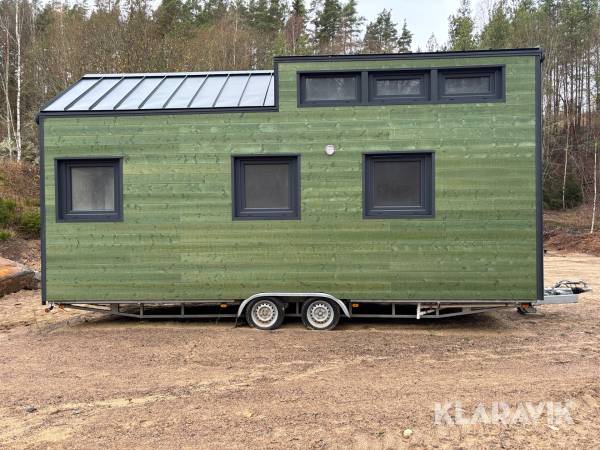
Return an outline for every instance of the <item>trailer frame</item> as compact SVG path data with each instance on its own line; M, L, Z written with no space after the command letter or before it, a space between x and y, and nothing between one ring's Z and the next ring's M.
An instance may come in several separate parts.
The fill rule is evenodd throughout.
M461 316L510 308L516 308L524 314L536 313L536 306L578 303L578 294L592 290L585 282L562 280L551 287L545 289L544 299L533 302L529 301L507 300L493 301L487 300L477 301L437 300L418 301L404 300L393 301L371 300L341 300L330 294L319 292L264 292L254 294L243 300L211 301L170 301L166 302L148 301L101 301L92 303L74 302L52 302L48 311L55 306L93 312L99 312L124 317L141 319L235 319L236 324L243 315L246 307L253 300L261 298L277 298L283 300L286 306L285 315L289 317L301 317L301 303L312 298L325 298L338 304L343 315L348 318L405 319L436 319ZM389 307L389 313L362 313L363 306ZM407 315L406 308L414 308L415 312ZM189 312L190 309L200 309L206 312ZM150 313L148 308L159 312Z

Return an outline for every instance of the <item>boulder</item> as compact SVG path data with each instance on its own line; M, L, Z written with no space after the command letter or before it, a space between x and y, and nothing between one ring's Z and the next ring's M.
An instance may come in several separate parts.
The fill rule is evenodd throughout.
M36 273L31 269L16 262L0 257L0 297L10 293L16 292L22 289L36 289L39 284L36 279Z

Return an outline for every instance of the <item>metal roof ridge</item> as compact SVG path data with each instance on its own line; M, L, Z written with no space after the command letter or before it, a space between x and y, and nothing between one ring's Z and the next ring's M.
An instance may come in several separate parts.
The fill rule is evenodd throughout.
M243 75L254 74L252 75L260 74L269 75L273 74L274 70L248 70L244 71L218 71L196 72L160 72L138 73L116 73L94 74L86 74L81 77L84 78L117 77L149 77L153 76L158 77L177 77L196 76L219 75Z

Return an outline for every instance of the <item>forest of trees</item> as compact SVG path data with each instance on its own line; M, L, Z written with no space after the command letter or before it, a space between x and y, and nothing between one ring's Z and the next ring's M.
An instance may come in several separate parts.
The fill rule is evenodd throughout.
M600 132L600 0L483 0L475 4L462 0L456 12L448 18L448 41L432 34L424 48L415 47L408 23L394 23L390 10L383 10L370 23L358 14L356 0L312 0L310 4L300 0L203 0L164 0L154 8L150 0L75 0L71 2L28 0L0 0L0 157L35 161L37 157L37 129L33 118L41 105L86 73L194 71L271 68L273 55L338 54L456 50L542 46L547 54L543 69L544 155L545 206L553 208L570 207L592 199L596 172L594 164ZM394 7L401 8L402 2L394 3Z

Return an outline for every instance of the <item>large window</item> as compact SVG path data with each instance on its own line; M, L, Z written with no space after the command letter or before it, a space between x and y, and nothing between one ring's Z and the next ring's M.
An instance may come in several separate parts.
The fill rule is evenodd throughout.
M439 70L439 96L442 101L453 101L457 102L498 100L502 98L503 94L502 78L500 68L492 68L488 69L463 69Z
M326 73L306 74L301 74L299 78L300 85L299 98L300 104L304 106L322 106L344 104L355 104L360 102L361 94L361 78L360 73L347 72L339 73Z
M405 153L365 154L364 159L364 218L392 218L413 216L428 217L433 216L434 179L433 174L433 153Z
M392 72L388 73L384 72L374 72L369 74L369 102L376 103L403 103L424 102L429 100L429 74L426 72L418 72L405 71L401 72Z
M56 178L57 221L122 221L122 176L121 159L60 159L56 161Z
M261 156L247 157L233 158L233 218L238 219L300 219L300 181L298 156Z

